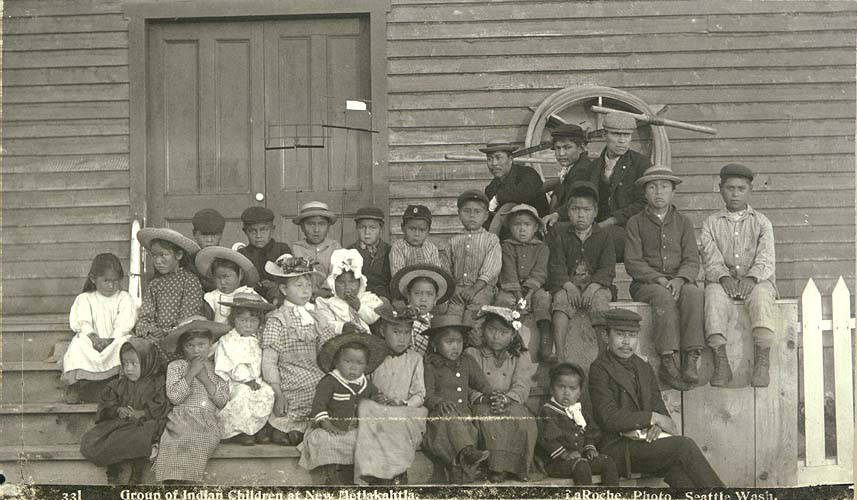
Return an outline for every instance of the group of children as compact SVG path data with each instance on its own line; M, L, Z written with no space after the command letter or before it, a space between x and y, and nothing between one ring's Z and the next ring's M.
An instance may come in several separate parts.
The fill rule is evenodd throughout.
M618 482L616 463L595 448L601 437L597 419L581 410L581 391L587 375L566 349L570 317L587 312L609 348L607 312L614 294L615 256L612 238L594 221L599 205L599 189L588 181L574 181L565 193L567 220L547 231L535 207L521 203L505 214L506 240L485 229L491 202L481 190L467 190L456 199L463 230L439 248L430 240L431 212L423 205L407 206L402 218L403 238L390 245L381 239L385 217L380 209L366 206L355 213L358 241L345 250L327 234L337 218L323 202L308 202L294 220L305 237L291 245L273 240L275 213L264 207L249 207L241 216L248 244L235 250L219 245L226 222L218 212L206 208L193 217L193 239L166 228L144 228L137 236L150 255L155 274L146 286L139 318L129 295L118 288L124 273L116 256L99 254L69 316L75 335L62 362L68 402L76 402L75 383L80 380L110 380L100 400L96 426L83 437L80 451L96 464L106 466L111 482L130 469L130 482L139 481L145 464L152 461L157 481L201 481L207 461L222 439L232 439L244 445L272 443L299 447L301 466L323 472L325 483L401 484L420 444L437 465L435 480L456 482L472 478L483 467L491 481L528 478L536 451L549 474L586 484L595 470L606 485ZM745 166L730 165L721 170L721 191L727 208L704 222L702 241L705 293L695 285L700 261L691 223L670 202L679 179L666 169L653 167L637 180L649 204L626 222L625 260L633 297L656 306L656 345L661 356L661 380L684 391L699 381L695 365L704 342L702 304L705 296L705 330L717 362L712 385L724 385L731 377L725 351L725 319L735 297L748 301L758 346L757 365L762 366L773 335L773 241L768 220L747 205L753 174ZM558 363L550 372L551 396L536 420L525 407L538 358L526 353L530 334L520 318L531 314L541 339L538 359ZM767 371L754 376L753 385L766 385ZM672 359L675 351L682 351L681 371Z

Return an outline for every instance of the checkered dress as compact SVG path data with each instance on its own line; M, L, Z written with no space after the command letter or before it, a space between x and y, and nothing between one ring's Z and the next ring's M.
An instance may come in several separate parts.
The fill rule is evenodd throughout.
M421 334L421 333L429 328L429 324L418 321L414 321L411 334L412 344L410 348L411 349L421 355L424 355L428 349L429 343L429 338Z
M277 361L280 378L280 386L287 404L284 417L271 417L270 421L271 425L283 432L296 431L304 432L311 409L316 386L324 375L316 361L317 352L325 341L336 335L332 327L313 313L314 323L310 324L302 321L294 306L287 302L269 315L262 336L261 346L263 350L272 349L278 354Z
M216 387L215 393L211 398L202 383L196 377L189 385L184 377L190 364L184 359L171 362L167 368L166 393L170 401L175 405L169 414L166 427L161 437L159 452L154 465L154 470L157 481L172 480L202 481L207 462L219 443L221 436L221 430L217 418L217 412L229 401L228 383L215 374L213 363L209 359L206 362L209 378Z

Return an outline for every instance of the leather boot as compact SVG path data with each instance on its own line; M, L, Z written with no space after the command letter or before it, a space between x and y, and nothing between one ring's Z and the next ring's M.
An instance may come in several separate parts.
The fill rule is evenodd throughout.
M723 344L714 349L714 355L713 359L714 363L714 372L710 380L710 385L716 387L723 387L731 381L733 376L730 364L728 358L725 344Z
M674 354L662 354L660 360L659 376L662 382L672 388L681 391L689 390L689 386L683 381L675 360Z
M699 381L698 369L697 364L700 357L700 350L696 349L682 352L682 370L681 374L684 381L695 386Z
M751 385L754 387L768 387L770 379L769 381L770 348L756 345L754 355L754 368L751 381Z
M542 362L549 362L556 361L557 359L556 355L552 353L554 346L554 342L553 335L549 328L547 329L540 329L540 336L539 357Z

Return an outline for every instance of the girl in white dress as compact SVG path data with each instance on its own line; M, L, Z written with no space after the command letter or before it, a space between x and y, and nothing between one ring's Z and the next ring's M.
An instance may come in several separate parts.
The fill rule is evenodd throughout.
M199 272L204 276L213 280L216 285L215 289L204 294L203 298L207 316L212 320L219 323L227 324L231 308L223 303L231 300L237 294L256 293L252 288L259 280L259 274L252 262L246 257L234 250L219 246L205 247L196 254L194 263Z
M222 429L222 438L227 439L238 435L238 440L242 445L251 446L257 442L254 438L264 427L273 409L274 399L273 389L262 378L261 370L262 352L259 341L261 327L264 323L265 314L276 308L254 293L239 293L229 302L220 303L230 308L229 323L233 329L218 341L215 353L215 373L221 378L229 383L230 400L217 415Z
M78 380L105 380L118 374L120 367L120 349L131 333L137 318L137 312L130 294L120 289L124 273L121 263L117 257L110 253L101 253L94 258L82 293L76 297L69 314L69 323L74 335L62 360L62 380L67 386L64 397L65 403L76 404L80 402Z

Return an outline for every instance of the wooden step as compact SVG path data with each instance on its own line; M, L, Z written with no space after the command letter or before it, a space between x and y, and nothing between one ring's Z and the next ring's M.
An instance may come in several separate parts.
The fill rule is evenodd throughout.
M97 405L93 404L70 405L59 403L29 403L22 405L0 405L0 446L24 446L27 450L34 446L55 445L75 445L80 442L81 436L94 425Z
M0 381L0 400L3 404L38 403L45 403L61 401L64 389L60 378L61 372L56 364L38 361L19 362L4 362L0 367L2 374Z
M51 315L11 316L0 317L0 340L2 357L3 361L43 361L52 354L53 347L57 342L70 340L73 335L69 327L67 314L60 315L52 314Z

